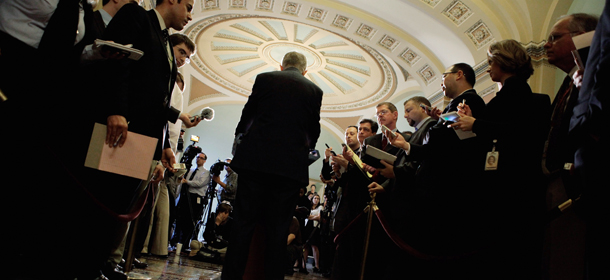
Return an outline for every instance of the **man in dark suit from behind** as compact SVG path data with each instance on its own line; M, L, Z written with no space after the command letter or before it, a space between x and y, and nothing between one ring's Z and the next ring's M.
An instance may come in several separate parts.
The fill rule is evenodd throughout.
M305 78L307 62L303 54L296 52L290 52L285 55L281 66L281 70L258 75L235 132L236 136L243 135L241 142L236 148L231 168L239 174L238 183L240 189L235 199L234 225L223 271L222 279L243 279L249 253L254 254L259 258L263 252L255 251L249 252L250 244L258 242L252 238L255 228L259 227L263 229L264 241L264 279L284 279L284 258L286 247L286 238L298 196L299 187L309 184L308 168L309 162L308 156L309 150L314 148L320 133L320 110L322 99L322 90L312 82Z

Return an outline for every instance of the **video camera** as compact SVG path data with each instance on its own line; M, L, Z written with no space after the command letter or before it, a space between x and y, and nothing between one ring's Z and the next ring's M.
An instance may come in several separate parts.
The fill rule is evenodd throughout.
M202 151L201 147L196 146L196 144L199 140L199 136L191 135L191 140L193 143L186 148L180 161L180 163L184 163L186 167L187 171L191 169L193 159L195 158L197 154L201 153Z
M218 159L218 161L211 166L210 169L210 174L214 176L219 176L222 171L223 171L224 167L229 165L229 163L225 162L223 162Z

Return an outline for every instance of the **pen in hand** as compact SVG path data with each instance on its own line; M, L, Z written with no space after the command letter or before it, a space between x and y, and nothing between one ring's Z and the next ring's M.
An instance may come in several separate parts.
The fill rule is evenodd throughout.
M116 147L118 144L123 135L123 133L121 133L117 138L114 144L113 143L113 147ZM127 122L128 126L130 122Z

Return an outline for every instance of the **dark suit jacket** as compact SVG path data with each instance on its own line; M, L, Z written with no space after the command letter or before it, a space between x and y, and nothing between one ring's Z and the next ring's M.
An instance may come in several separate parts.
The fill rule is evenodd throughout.
M101 38L105 30L106 26L99 10L98 10L93 13L93 18L91 26L92 27L86 31L91 32L94 38Z
M141 50L145 53L140 60L123 59L119 61L108 60L106 73L111 78L105 87L107 104L102 113L103 118L112 115L123 115L129 122L129 131L138 133L159 139L154 159L160 159L162 148L169 148L169 140L167 136L167 120L175 122L179 115L179 111L170 108L171 93L176 80L177 68L170 43L170 50L168 55L164 41L159 21L154 10L147 11L135 4L126 4L120 9L104 32L103 39L122 44L133 44L133 48ZM171 68L168 59L169 54L173 64Z
M533 94L531 88L524 79L514 76L506 79L503 87L487 105L484 115L475 121L473 129L477 136L485 140L485 144L490 151L492 140L497 139L496 150L501 153L498 162L498 171L506 174L511 178L515 178L514 174L520 174L525 178L541 175L540 163L550 121L545 113L550 111L550 98L546 95ZM516 103L530 104L535 110L527 114L526 122L517 130L508 128L515 124L514 107ZM528 141L523 141L523 135L528 135Z
M314 148L320 133L320 111L323 93L321 89L303 76L299 70L291 67L284 70L258 74L252 92L242 112L241 118L235 131L236 135L243 133L244 135L240 145L236 149L231 168L239 174L241 170L246 170L285 177L305 185L309 182L308 168L309 164L308 157L309 150Z
M476 150L478 145L476 137L460 141L453 128L449 128L444 124L443 120L439 120L436 124L431 127L429 131L429 142L425 145L419 145L412 142L410 154L407 160L414 161L418 161L421 163L418 171L418 177L422 184L428 184L432 181L438 181L440 185L447 183L447 180L453 180L445 176L438 176L439 172L443 172L447 170L447 164L446 160L455 152L461 150L462 152ZM466 91L456 98L452 100L444 110L443 113L457 111L457 105L465 99L466 103L470 107L475 118L480 118L485 110L485 101L472 89ZM480 153L472 154L463 159L462 164L448 171L455 173L460 173L457 169L464 168L469 168L469 165L474 165L477 160L483 162L483 160L475 159Z
M420 165L413 180L404 179L395 186L395 190L399 190L403 198L402 208L395 204L395 217L403 222L396 224L398 232L406 242L423 251L434 254L453 254L470 249L472 241L477 239L477 232L473 230L478 220L474 214L481 209L473 209L480 186L479 179L482 173L485 157L478 137L460 140L457 136L453 128L448 128L441 120L429 129L429 139L427 145L420 145L412 143L409 155L405 160L412 161L419 161ZM471 109L475 118L481 117L485 109L485 104L481 97L473 90L468 90L450 102L444 112L457 111L457 106L464 98Z
M388 142L386 147L382 150L383 139L383 135L381 133L365 138L362 148L361 146L361 155L362 161L370 165L374 162L378 162L379 160L366 154L366 150L369 145L375 147L393 155L398 156L402 149L393 146ZM368 182L364 180L360 179L361 183L359 184L352 184L351 196L356 196L357 192L359 198L354 200L361 202L359 203L353 203L359 208L362 202L368 202L370 198L367 186L368 186ZM375 181L381 185L388 193L393 186L393 181L380 175L376 178L374 177ZM377 203L381 205L385 204L387 200L387 196L377 196ZM396 133L400 133L407 142L411 136L405 133L403 133L397 130ZM357 178L364 178L361 172L355 172L358 173ZM366 186L360 186L364 184Z
M575 146L568 139L568 134L570 122L573 112L574 107L578 99L579 91L577 87L572 85L568 94L568 100L564 104L565 109L562 114L559 105L565 91L571 80L570 76L566 75L563 83L551 105L551 113L548 117L551 119L550 128L545 149L544 158L544 164L549 173L558 175L563 168L565 163L574 163L574 158Z
M361 157L364 163L370 164L374 161L378 161L378 160L366 154L366 148L370 145L379 149L382 149L383 136L381 133L369 137L365 139L361 148ZM388 153L396 156L400 151L401 149L393 146L388 142L387 146L382 150ZM405 133L403 133L397 130L396 133L401 133L405 140L408 142L411 136Z
M603 110L604 105L608 106L608 84L610 57L607 52L607 47L610 36L610 4L607 0L604 9L596 28L594 37L591 43L588 58L585 65L585 70L579 97L577 103L574 107L569 129L571 138L581 147L587 143L591 143L596 138L608 135L608 131L605 127L609 116L609 109ZM578 167L582 165L582 158L577 158L575 163Z
M607 0L598 24L590 47L589 54L585 67L583 82L577 104L574 108L570 124L569 135L575 146L574 162L578 176L580 189L572 192L576 194L582 194L581 200L576 206L575 210L587 220L587 230L598 232L586 241L592 246L597 248L597 252L607 251L607 246L599 246L607 243L602 239L607 235L608 231L605 225L608 214L607 200L609 193L607 186L607 174L610 165L608 159L610 155L609 132L607 122L609 118L609 100L610 92L608 80L610 67L610 57L608 53L608 41L610 37L610 1ZM608 276L603 274L595 276L591 272L591 279L596 277L603 278ZM606 271L602 268L589 270L592 271Z

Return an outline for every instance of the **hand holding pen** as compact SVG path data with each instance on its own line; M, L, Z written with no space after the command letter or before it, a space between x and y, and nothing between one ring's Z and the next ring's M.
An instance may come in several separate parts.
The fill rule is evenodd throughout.
M128 123L125 117L118 115L112 115L107 118L107 132L106 139L105 143L111 147L122 147L126 140L128 131Z
M466 103L465 105L465 98L462 103L458 104L457 109L458 107L458 113L461 114L468 116L472 116L472 112L470 108Z

